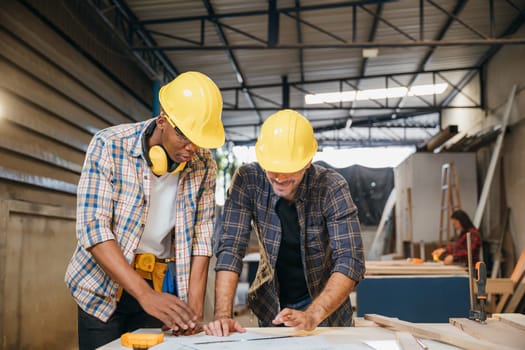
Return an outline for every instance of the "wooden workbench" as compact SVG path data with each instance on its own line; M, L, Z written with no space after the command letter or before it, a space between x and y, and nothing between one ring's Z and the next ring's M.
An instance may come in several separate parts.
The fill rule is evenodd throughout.
M151 348L151 350L239 349L262 350L288 350L294 348L305 350L313 349L340 350L349 348L358 350L383 349L423 349L423 345L430 350L473 349L520 349L525 339L525 315L509 314L508 318L503 314L488 320L487 324L483 325L464 319L451 319L451 323L435 324L417 324L377 315L367 315L368 320L356 318L356 327L342 327L318 328L312 332L299 332L287 327L257 328L247 328L247 333L243 334L236 333L228 337L213 337L202 334L186 337L177 337L166 335L164 343ZM102 350L123 350L128 349L120 346L120 341L116 340L100 348ZM507 323L500 321L500 317L507 319ZM161 332L156 329L148 332Z

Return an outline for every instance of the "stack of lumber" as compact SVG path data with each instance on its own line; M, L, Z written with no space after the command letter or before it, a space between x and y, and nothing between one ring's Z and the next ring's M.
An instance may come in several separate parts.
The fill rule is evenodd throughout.
M464 349L471 350L490 350L497 349L501 350L520 349L525 349L525 315L521 314L496 314L491 318L487 319L486 323L482 323L464 318L451 318L449 323L455 327L444 324L420 324L403 321L396 318L387 317L373 314L367 314L364 319L373 321L380 326L388 328L397 332L404 332L402 338L408 345L411 340L410 337L404 333L408 332L412 337L439 341L445 343ZM403 347L404 350L416 347ZM402 346L404 342L400 342Z
M468 275L467 271L465 267L454 265L445 265L440 262L430 262L416 263L412 261L401 260L397 261L366 261L366 275Z

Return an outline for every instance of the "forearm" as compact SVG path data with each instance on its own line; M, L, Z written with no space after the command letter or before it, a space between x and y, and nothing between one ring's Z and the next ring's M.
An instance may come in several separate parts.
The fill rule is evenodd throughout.
M137 299L146 292L151 291L151 289L145 280L136 273L125 258L115 240L108 240L91 247L89 250L97 262L111 279L119 284L130 294Z
M239 275L235 272L223 270L216 272L215 293L215 319L226 318L233 318L233 303L238 282Z
M348 299L350 294L356 285L355 281L338 272L334 272L330 277L325 287L319 296L313 300L313 301L306 311L307 313L311 314L317 325L320 323L334 312L344 301Z
M210 260L208 256L192 256L191 263L191 269L189 283L188 301L188 305L192 308L199 318L203 318L204 306L204 301L207 282L208 269Z

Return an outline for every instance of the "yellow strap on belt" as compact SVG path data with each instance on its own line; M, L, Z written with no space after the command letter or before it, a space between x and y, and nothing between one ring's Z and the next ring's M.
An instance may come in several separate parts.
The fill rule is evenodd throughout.
M121 337L121 345L125 347L134 348L148 348L154 346L163 342L164 340L164 333L149 334L125 333Z

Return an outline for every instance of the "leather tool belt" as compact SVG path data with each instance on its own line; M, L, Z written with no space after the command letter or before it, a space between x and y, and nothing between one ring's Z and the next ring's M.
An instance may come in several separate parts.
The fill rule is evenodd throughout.
M133 266L136 272L142 277L153 282L153 287L155 291L162 292L162 288L165 275L167 267L167 263L174 260L174 258L168 258L164 259L158 258L153 254L149 253L144 253L142 254L137 254L134 261Z

